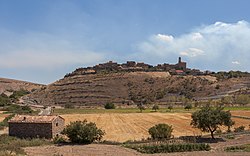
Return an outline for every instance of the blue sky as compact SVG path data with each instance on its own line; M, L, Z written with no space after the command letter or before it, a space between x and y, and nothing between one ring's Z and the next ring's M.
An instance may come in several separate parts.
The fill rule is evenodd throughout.
M79 67L93 65L111 60L121 63L130 60L141 61L154 65L160 63L175 63L178 56L182 56L183 60L187 61L190 68L198 68L204 70L211 70L215 71L228 70L235 70L250 71L250 10L249 12L250 1L246 0L150 0L57 0L0 0L0 77L4 77L48 84L62 78L65 74L70 72Z

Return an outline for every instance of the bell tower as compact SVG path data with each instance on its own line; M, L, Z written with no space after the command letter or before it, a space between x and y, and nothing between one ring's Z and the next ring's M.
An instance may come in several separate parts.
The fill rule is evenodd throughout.
M179 63L181 63L181 57L179 57L178 62Z

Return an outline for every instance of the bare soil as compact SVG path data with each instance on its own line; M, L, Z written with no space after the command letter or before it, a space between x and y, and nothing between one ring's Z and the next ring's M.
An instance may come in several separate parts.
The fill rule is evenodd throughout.
M231 140L227 140L226 142L222 142L210 144L213 150L209 151L187 152L176 153L154 154L144 154L137 152L134 150L115 145L89 144L91 145L69 145L57 146L53 145L53 146L31 147L25 148L25 152L30 156L52 156L56 155L71 156L121 156L142 156L146 155L159 156L198 156L202 155L211 156L226 156L230 155L235 156L249 156L250 152L227 152L223 151L224 148L229 146L245 144L250 142L250 136L248 135L242 135L235 139Z

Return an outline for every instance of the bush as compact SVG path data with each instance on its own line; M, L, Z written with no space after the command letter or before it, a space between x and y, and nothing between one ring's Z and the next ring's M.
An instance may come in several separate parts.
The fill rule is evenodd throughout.
M66 143L66 139L61 136L57 136L53 138L53 143L55 144Z
M158 124L154 126L149 129L148 131L152 138L153 139L161 140L166 139L170 139L172 134L173 129L172 126L170 126L166 124Z
M174 108L173 107L172 105L169 105L168 108L170 111Z
M231 134L227 135L224 137L227 139L235 139L235 135L229 135Z
M220 85L216 85L215 88L215 89L219 90L217 89L220 89Z
M85 144L89 144L95 141L100 141L105 133L105 132L100 129L97 128L95 123L92 122L88 123L87 124L87 120L83 120L85 121L79 121L71 122L70 124L66 126L62 132L62 134L64 134L68 137L71 142L76 143Z
M12 95L10 95L10 98L14 100L15 101L16 101L21 97L30 93L29 91L22 89L17 91L14 91Z
M115 109L115 105L112 103L106 103L104 107L106 108L104 109Z
M6 117L5 118L1 123L0 121L0 130L5 129L3 128L8 126L8 120L9 120L16 114L12 114Z
M137 106L141 113L143 110L145 110L145 108L143 104L138 104Z
M12 102L11 101L8 96L3 93L0 95L0 107L7 105L8 105Z
M179 152L196 151L209 151L211 149L209 145L207 144L201 143L203 144L163 144L145 145L125 145L125 147L134 149L138 151L138 152L151 154L158 153L166 153Z
M156 103L152 108L152 110L156 111L159 110L159 107Z
M235 128L234 132L243 132L245 130L245 126L240 126L236 128Z
M5 107L4 106L3 111L6 111L10 113L25 114L30 114L34 111L28 106L24 106L14 105L10 105Z
M191 108L192 110L192 104L187 104L184 109L190 110Z
M70 109L74 109L74 105L70 104L66 104L65 103L64 108Z

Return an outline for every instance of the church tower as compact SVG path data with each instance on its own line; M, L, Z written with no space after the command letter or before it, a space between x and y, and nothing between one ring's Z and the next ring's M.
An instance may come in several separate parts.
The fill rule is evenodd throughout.
M186 68L186 62L182 62L181 59L181 57L179 57L178 62L176 65L177 67L177 69L182 70L184 70L185 72Z
M181 63L181 57L179 57L179 59L178 63Z

